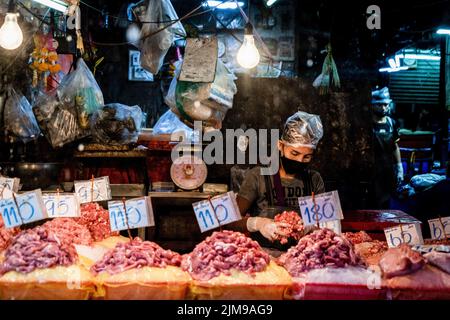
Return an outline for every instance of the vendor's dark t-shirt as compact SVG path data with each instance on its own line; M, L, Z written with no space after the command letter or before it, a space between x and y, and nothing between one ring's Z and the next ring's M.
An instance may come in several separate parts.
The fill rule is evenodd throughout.
M254 167L247 172L241 187L238 193L239 196L246 199L253 204L249 213L253 215L261 215L269 205L267 192L265 178L260 171L261 167ZM288 207L298 207L298 197L309 195L310 194L305 194L305 186L302 180L298 179L287 179L281 178L281 183L284 188L285 198L285 205ZM315 194L319 194L325 192L325 189L323 181L320 175L317 171L311 170L311 174L312 184L311 189ZM273 177L271 177L272 183L273 186Z

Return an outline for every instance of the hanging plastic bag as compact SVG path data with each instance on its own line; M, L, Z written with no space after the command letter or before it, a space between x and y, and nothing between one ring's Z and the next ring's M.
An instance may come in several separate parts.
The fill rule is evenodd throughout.
M340 88L340 80L336 65L332 55L332 50L330 44L328 44L326 49L327 55L324 61L321 74L315 79L313 83L313 87L319 89L319 94L322 95L328 93L332 86L337 87L335 88Z
M196 83L184 81L178 81L175 94L176 100L176 110L172 110L178 114L189 122L198 121L204 121L206 127L211 127L216 129L220 129L227 111L232 108L234 95L236 94L237 88L234 82L236 78L232 72L230 72L223 62L219 59L217 63L215 79L212 83Z
M164 98L165 103L172 109L176 109L176 94L177 80L181 72L182 60L178 60L174 64L175 69L173 78L171 82L167 93L165 97Z
M141 66L153 74L157 74L162 66L164 58L172 44L177 38L184 38L186 33L180 21L176 21L179 19L170 1L171 0L149 0L147 10L141 31L140 56L141 62ZM144 23L146 22L160 22L158 23Z
M169 134L175 137L183 137L183 141L195 142L198 141L198 136L194 135L194 131L181 121L177 115L170 110L166 111L159 119L153 128L153 133L157 135L162 134ZM180 139L173 139L178 141Z
M77 62L77 69L63 78L59 87L57 90L58 98L66 105L71 105L75 107L79 124L82 129L89 129L89 117L102 106L104 105L104 101L102 92L93 75L85 63L83 59L79 58Z
M90 134L89 130L81 128L79 124L76 110L74 106L60 102L56 95L47 95L43 94L37 98L33 110L40 127L45 136L53 148L61 147L68 143L72 142L85 137Z
M112 103L104 106L93 114L91 121L91 128L92 134L96 142L112 145L125 145L137 142L142 123L143 114L141 108L138 106L128 106L117 103Z
M38 138L40 134L40 130L30 104L24 96L19 94L11 87L8 90L8 98L7 98L4 110L4 118L5 128L11 135L25 143L29 142Z

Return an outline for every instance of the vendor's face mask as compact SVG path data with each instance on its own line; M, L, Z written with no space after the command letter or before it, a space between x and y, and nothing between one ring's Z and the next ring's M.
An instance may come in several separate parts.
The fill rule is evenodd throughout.
M301 147L296 148L288 146L283 145L280 151L280 157L281 163L283 168L287 174L298 174L306 171L312 159L313 149L309 148Z

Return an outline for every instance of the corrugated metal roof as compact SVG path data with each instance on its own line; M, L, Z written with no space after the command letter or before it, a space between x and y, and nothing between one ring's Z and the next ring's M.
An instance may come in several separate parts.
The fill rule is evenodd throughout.
M439 102L439 87L440 65L440 61L432 60L417 60L417 68L401 71L391 73L389 81L389 89L392 99L397 103L433 104L437 105Z

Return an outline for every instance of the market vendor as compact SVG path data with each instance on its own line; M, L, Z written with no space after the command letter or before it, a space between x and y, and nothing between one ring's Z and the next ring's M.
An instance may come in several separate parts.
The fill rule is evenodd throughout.
M278 143L280 166L278 171L274 176L261 175L261 167L255 167L248 171L237 196L237 201L240 211L243 216L247 213L251 216L229 226L234 229L245 232L259 232L268 240L274 240L277 234L284 235L279 227L286 226L282 223L274 222L267 210L274 206L298 208L298 197L309 196L313 193L318 194L325 192L323 180L318 172L308 168L313 158L314 152L323 134L323 127L319 116L299 111L287 119L283 131L282 136Z
M372 202L376 209L388 209L391 195L403 180L403 168L401 160L400 151L398 144L399 140L399 128L396 121L389 116L390 115L392 100L390 96L388 88L372 91L373 128L375 165L373 184L373 198Z

